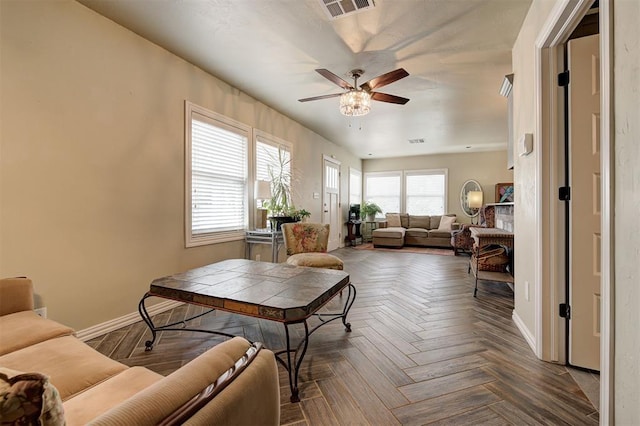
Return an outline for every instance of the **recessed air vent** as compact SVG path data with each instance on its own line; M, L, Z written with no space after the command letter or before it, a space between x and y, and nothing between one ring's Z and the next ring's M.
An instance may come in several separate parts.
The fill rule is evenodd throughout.
M369 9L375 7L374 0L319 0L322 6L322 7L331 19L335 19L343 17Z
M410 139L409 142L411 144L421 144L425 143L425 139L421 138L417 139Z

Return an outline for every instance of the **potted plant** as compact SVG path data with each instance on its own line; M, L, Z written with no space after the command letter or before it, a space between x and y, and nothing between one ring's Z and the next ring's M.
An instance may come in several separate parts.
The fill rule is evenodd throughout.
M361 215L367 219L365 220L371 222L375 221L375 216L379 213L383 213L381 207L376 204L372 202L364 202L361 208Z
M273 229L280 230L281 223L293 222L297 220L293 215L295 208L292 202L291 191L291 184L292 176L290 164L291 161L285 150L279 149L277 158L273 158L274 161L268 165L268 170L270 178L271 190L271 198L264 204L270 214L269 218L272 224Z
M306 222L306 220L310 217L311 213L308 211L304 209L297 209L292 212L292 216L293 216L298 220L296 221Z

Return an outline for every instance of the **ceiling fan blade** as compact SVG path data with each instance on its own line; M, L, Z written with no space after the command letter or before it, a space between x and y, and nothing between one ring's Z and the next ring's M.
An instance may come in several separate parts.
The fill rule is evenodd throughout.
M308 98L300 99L297 101L301 102L305 102L317 100L330 98L337 97L342 95L342 93L336 93L338 94L333 94L317 96Z
M360 85L361 88L367 91L371 91L389 84L408 76L410 76L408 72L402 68L400 68L393 71L384 74L374 78Z
M315 71L317 72L324 77L335 84L344 89L354 89L354 87L349 83L326 69L316 69Z
M384 93L376 92L372 92L371 97L373 100L390 103L399 104L405 105L410 99L397 96Z

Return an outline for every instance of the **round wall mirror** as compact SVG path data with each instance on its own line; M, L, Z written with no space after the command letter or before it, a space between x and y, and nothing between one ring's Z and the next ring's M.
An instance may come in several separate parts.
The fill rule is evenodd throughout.
M474 180L467 180L462 186L460 194L460 199L461 207L465 215L472 218L477 216L483 204L483 195L482 188L478 182Z

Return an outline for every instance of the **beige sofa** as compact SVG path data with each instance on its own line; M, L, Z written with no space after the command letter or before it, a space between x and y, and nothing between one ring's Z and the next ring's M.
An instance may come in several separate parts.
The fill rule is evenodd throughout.
M17 373L40 373L48 378L47 406L51 400L61 400L66 424L128 425L183 424L203 425L260 424L278 425L280 418L280 406L278 373L274 354L266 349L257 349L244 339L237 337L215 346L178 370L166 377L141 367L129 367L102 355L74 337L72 329L53 321L39 317L33 310L33 288L30 280L22 278L0 280L0 389L3 393L0 403L3 420L9 416L6 410L14 409L6 402L11 395L7 394L10 381L30 378ZM45 415L52 416L57 412L51 408Z
M443 215L454 219L450 229L439 229L442 217L441 215L435 216L420 216L416 215L387 213L386 220L380 223L378 228L372 232L372 240L374 247L403 247L404 245L438 247L452 248L451 242L452 232L459 228L459 224L455 222L456 214Z

